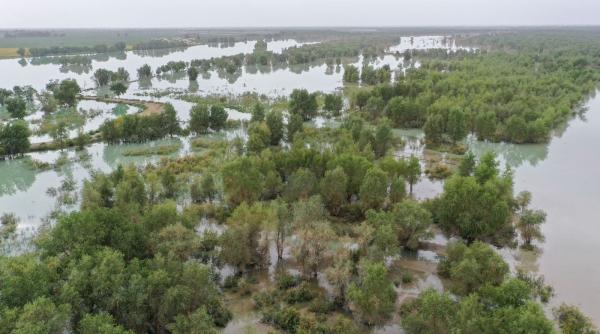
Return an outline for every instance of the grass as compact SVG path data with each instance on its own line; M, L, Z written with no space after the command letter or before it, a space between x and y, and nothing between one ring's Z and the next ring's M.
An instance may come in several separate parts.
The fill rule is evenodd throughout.
M130 149L123 152L123 156L139 156L162 155L168 155L176 152L180 149L181 145L180 143L176 144L158 146Z

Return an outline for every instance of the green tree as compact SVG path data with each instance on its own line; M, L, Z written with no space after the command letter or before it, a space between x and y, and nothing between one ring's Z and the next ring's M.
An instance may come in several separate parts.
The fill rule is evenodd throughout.
M27 108L26 102L22 98L17 96L18 97L13 97L6 100L5 102L5 106L7 110L13 118L23 119L26 115L26 106Z
M308 169L302 168L296 171L290 176L284 191L284 198L289 202L293 202L303 198L307 198L316 192L317 188L317 179L313 172Z
M190 66L187 71L187 74L190 81L196 81L198 77L199 73L197 68L192 66Z
M342 110L343 104L343 98L341 95L337 94L325 94L324 101L324 105L323 109L331 112L335 115L340 114L338 113Z
M331 214L338 215L343 205L347 204L347 192L348 178L341 166L334 169L327 171L321 181L320 190L321 188L321 194L325 203Z
M596 334L600 333L597 327L593 325L592 321L582 313L577 307L564 304L553 310L554 315L562 334Z
M247 157L242 157L225 164L222 170L223 184L226 198L230 205L236 206L244 202L251 203L259 199L263 187L264 177L253 161Z
M298 239L293 248L293 252L302 269L304 276L316 278L319 270L323 265L326 259L331 256L329 249L330 244L335 238L335 233L328 222L324 221L312 221L300 226L296 234Z
M56 306L49 298L41 297L24 306L17 321L14 325L14 330L10 333L19 334L62 334L68 329L70 312L70 306L65 304Z
M86 314L80 322L79 324L80 332L82 334L132 334L132 332L124 329L122 326L115 324L113 317L108 314L104 313L99 315Z
M358 282L350 286L348 295L355 311L363 322L369 325L379 324L390 317L395 308L396 292L392 283L388 276L388 272L385 266L379 263L364 263L361 269Z
M60 104L65 104L71 106L75 106L76 102L77 95L81 93L81 89L76 80L72 79L66 79L61 81L54 93L55 98L59 101Z
M527 209L521 213L517 222L516 226L519 231L524 242L523 248L532 249L532 242L535 238L535 240L543 241L544 237L541 229L541 225L545 222L546 218L545 212L538 210L533 210Z
M376 157L379 158L383 157L392 145L393 139L393 135L391 127L389 121L386 119L382 119L375 130L374 139L373 144L372 144Z
M207 133L210 126L210 114L209 110L207 106L203 104L197 104L190 110L190 120L189 127L191 131L197 134L203 134Z
M453 299L447 294L442 294L432 289L428 289L420 294L418 298L403 305L401 310L402 320L402 327L410 334L450 334L455 320L457 306Z
M406 165L405 173L405 177L409 185L409 194L412 195L413 191L413 186L420 180L421 174L421 166L419 160L415 155L411 155Z
M303 121L301 116L297 114L292 114L288 117L287 132L286 137L288 142L292 142L295 134L303 131Z
M268 249L268 245L262 237L262 233L265 228L265 224L274 219L273 211L268 207L261 204L255 204L250 206L245 203L241 203L234 211L231 216L227 221L228 229L223 233L221 243L221 257L225 263L229 264L241 272L247 268L264 265Z
M152 69L148 64L144 64L144 65L140 67L137 71L138 77L138 79L142 80L151 78L153 74Z
M356 66L350 65L345 65L344 68L343 81L346 83L358 83L360 76L359 70Z
M448 127L448 133L453 143L455 143L460 140L464 139L467 134L467 122L465 113L462 111L457 109L453 109L449 111L447 129Z
M277 111L273 111L268 113L266 117L266 124L270 131L271 136L270 137L270 145L277 146L283 138L284 133L283 132L283 117L281 112Z
M390 192L389 197L390 201L392 204L400 202L405 198L406 194L406 182L404 178L400 176L393 179L390 185Z
M261 122L264 120L265 116L265 108L262 103L258 102L256 102L253 108L252 113L251 122Z
M213 130L218 131L224 128L228 117L228 114L224 107L217 105L212 105L210 111L210 126Z
M318 106L316 97L317 97L316 93L310 93L305 89L294 89L290 96L289 104L289 108L291 113L300 115L304 121L308 121L316 116Z
M268 126L264 123L253 122L249 125L248 130L248 139L247 146L249 152L259 153L263 150L269 147L271 139L271 133Z
M476 242L468 246L461 242L450 243L447 249L447 256L444 260L440 262L438 269L442 276L450 278L451 282L451 291L459 295L467 295L474 292L487 285L499 286L505 280L506 276L509 272L509 268L505 261L491 247L484 243Z
M168 325L168 329L174 334L217 334L218 332L214 325L212 318L208 314L204 308L200 308L195 311L189 315L179 315L175 318L175 322Z
M468 151L462 158L460 163L458 172L460 176L471 176L473 173L476 165L475 156L471 151Z
M3 126L0 125L0 153L8 157L12 157L21 155L29 150L30 146L29 138L30 132L26 122L22 121L15 121Z
M117 96L119 96L123 94L127 91L128 87L122 81L118 81L113 83L110 85L110 90Z
M367 171L360 188L359 196L363 206L363 210L366 211L370 209L377 209L382 207L387 196L387 174L377 167L373 167Z

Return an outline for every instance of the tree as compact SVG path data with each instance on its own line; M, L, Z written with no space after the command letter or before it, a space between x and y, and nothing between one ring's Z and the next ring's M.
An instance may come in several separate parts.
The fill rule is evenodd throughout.
M377 167L373 167L366 172L366 173L360 188L359 196L363 206L363 210L366 211L370 209L377 209L383 206L387 193L387 174Z
M394 225L396 228L396 233L400 244L410 249L416 250L422 240L429 239L432 235L429 229L432 223L431 213L425 209L422 205L415 201L411 200L407 200L396 204L392 207L392 212L394 219Z
M230 205L235 207L243 202L252 203L259 199L263 186L264 179L263 176L251 158L246 157L242 157L225 164L222 170L223 184L226 198Z
M97 86L105 86L111 81L113 74L111 71L104 69L97 69L94 73L93 77L95 82L96 82Z
M292 217L289 209L287 204L280 200L276 200L272 202L272 209L275 214L274 224L275 236L275 241L278 260L282 260L283 258L284 246L286 238L290 235L292 228Z
M23 121L15 121L3 126L0 125L0 153L9 157L17 156L21 155L29 150L30 146L29 138L30 132L27 126L27 123Z
M303 198L307 198L311 196L317 189L317 179L313 172L308 169L302 168L297 170L290 176L284 191L284 198L289 202L293 202Z
M76 80L72 79L66 79L61 81L54 93L55 98L57 99L60 104L65 104L73 107L76 103L76 98L78 94L80 94L81 90Z
M354 310L363 322L369 325L373 325L378 324L389 318L395 308L396 292L392 283L388 276L388 272L385 266L379 263L364 263L360 271L358 283L354 284L350 286L348 295Z
M337 94L326 94L324 100L324 110L332 112L335 115L340 114L338 113L342 110L343 104L343 99L341 95Z
M473 173L476 165L475 156L471 151L470 151L465 154L461 160L459 167L459 171L458 172L460 176L471 176Z
M122 326L115 324L112 316L105 313L96 315L88 314L87 313L79 323L80 333L83 334L132 334L132 332L124 329Z
M417 183L420 179L421 175L421 168L419 160L415 155L411 155L406 166L405 176L407 181L409 184L409 194L412 195L413 191L413 185Z
M452 298L446 293L442 294L432 289L427 289L418 296L418 298L403 305L401 310L402 320L402 327L410 334L450 334L456 312L456 304Z
M271 133L268 126L264 123L253 122L249 125L248 130L248 139L247 146L249 152L259 153L268 147L270 143L271 139Z
M344 68L343 81L346 83L358 83L360 76L359 70L356 66L350 65L345 65Z
M390 201L392 204L400 202L405 198L406 194L406 183L404 178L400 176L393 179L390 185L390 192L389 197Z
M277 146L283 138L284 133L283 132L283 117L281 112L277 111L273 111L266 115L266 124L270 131L271 136L270 137L270 145Z
M210 112L207 106L203 104L197 104L190 110L190 117L189 128L191 132L198 134L202 134L207 133L210 126Z
M600 333L597 327L595 327L590 319L583 314L581 312L577 307L564 304L553 310L555 318L562 333L567 334L596 334Z
M454 242L449 245L447 249L447 257L439 264L438 269L441 276L450 278L451 282L451 291L459 295L464 296L477 291L481 288L487 285L499 286L504 281L506 276L509 272L509 268L506 262L491 247L484 243L480 242L475 242L470 247L461 242Z
M324 263L326 258L330 258L329 245L335 238L335 233L331 228L329 223L325 221L312 221L299 227L296 235L298 239L293 248L293 252L297 260L301 265L304 276L316 278L319 270Z
M325 273L328 281L333 285L336 290L336 303L341 306L345 307L347 300L347 291L353 277L352 273L354 268L350 250L346 247L341 246L336 249L333 255L333 264L327 269Z
M119 81L117 82L115 82L110 85L110 90L117 96L119 96L123 94L127 91L128 88L123 82Z
M455 143L460 140L464 139L467 134L467 122L465 113L463 111L456 109L450 109L448 117L448 122L447 126L449 135L453 143Z
M265 109L263 105L259 102L257 102L254 106L252 112L251 122L261 122L264 120L265 116Z
M39 100L42 106L41 109L46 113L50 113L55 112L58 107L58 102L52 93L48 91L44 91L39 97Z
M206 201L210 202L217 197L218 192L216 188L213 175L210 173L204 173L200 179L195 179L191 186L191 197L193 201L197 203Z
M5 105L7 110L13 118L23 119L26 115L26 106L27 108L26 102L22 98L17 96L17 97L10 98L5 101Z
M517 227L525 244L522 246L527 249L532 249L532 241L535 239L541 241L545 240L541 230L541 225L545 222L546 218L545 212L538 210L533 210L527 209L521 213L517 223Z
M164 112L160 116L160 125L165 134L172 136L179 134L181 132L181 128L179 124L179 120L177 116L177 112L171 103L166 103L164 106Z
M234 267L240 272L250 267L259 266L265 264L268 248L268 244L262 234L266 224L274 219L273 211L268 207L258 204L249 205L243 203L234 210L231 216L227 221L228 229L222 234L221 251L221 257L225 263L227 263Z
M291 114L288 118L287 131L287 133L286 137L288 142L292 142L295 134L303 131L303 121L301 116L297 114Z
M218 332L214 325L212 318L208 314L205 308L200 308L189 315L179 315L175 318L175 322L168 325L167 328L174 334L217 334Z
M196 81L198 77L199 73L196 67L191 66L191 67L188 68L187 74L190 81Z
M24 58L26 54L26 49L25 49L22 47L21 47L17 50L17 54L22 58Z
M317 97L316 93L311 94L305 89L294 89L290 96L289 107L291 113L300 115L304 121L308 121L315 117L317 110L318 106L316 97Z
M142 65L137 71L138 77L140 80L148 79L152 77L153 73L151 67L147 64Z
M379 158L383 157L391 146L393 139L393 135L391 127L389 121L386 119L382 119L375 130L374 139L373 144L372 144L376 157Z
M332 215L338 215L343 205L347 203L347 192L348 178L341 167L338 167L332 170L328 170L321 181L320 190L321 188L321 194L326 205Z
M45 297L41 297L24 306L22 311L17 321L14 325L14 330L10 333L19 334L29 334L33 333L48 334L62 334L68 329L70 312L70 306L65 304L56 306L51 300Z
M224 128L225 127L228 116L228 114L224 107L217 105L212 105L210 111L210 126L213 130L218 131Z
M423 117L413 102L406 98L401 96L396 96L389 100L385 108L385 115L398 127L413 128L420 127L423 123Z

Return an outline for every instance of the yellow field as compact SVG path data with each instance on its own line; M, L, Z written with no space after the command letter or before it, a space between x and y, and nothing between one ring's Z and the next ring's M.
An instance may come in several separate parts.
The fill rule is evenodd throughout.
M11 58L18 57L18 56L17 52L18 48L0 48L0 58Z

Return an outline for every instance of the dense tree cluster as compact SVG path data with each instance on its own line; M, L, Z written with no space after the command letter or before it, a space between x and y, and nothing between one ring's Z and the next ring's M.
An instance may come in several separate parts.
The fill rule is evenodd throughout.
M115 119L105 121L100 130L103 139L109 143L119 143L123 142L132 143L149 141L179 134L181 130L177 117L176 112L172 105L168 104L164 104L164 112L156 114L144 115L134 114L136 115L124 115Z

